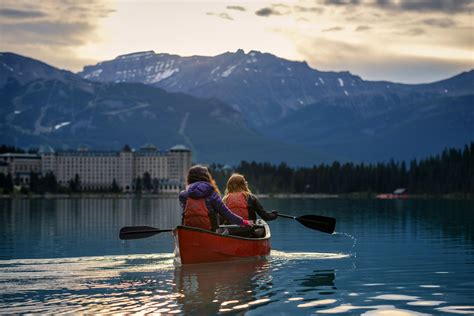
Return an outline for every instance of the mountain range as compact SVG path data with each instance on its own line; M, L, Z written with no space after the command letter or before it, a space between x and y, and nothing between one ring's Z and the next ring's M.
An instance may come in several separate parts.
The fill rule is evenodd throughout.
M193 150L194 161L209 162L219 162L235 164L242 160L270 161L275 162L297 160L301 165L330 158L298 145L288 145L268 138L248 127L240 113L218 99L197 98L183 93L169 93L162 89L138 83L99 83L86 80L73 73L57 69L41 62L11 53L1 53L0 61L0 78L3 82L0 86L0 142L26 148L48 144L58 149L68 149L86 146L95 149L119 149L126 143L136 148L147 143L152 143L165 150L177 144L184 144Z
M313 69L304 62L289 61L267 53L237 50L212 57L194 56L188 57L166 54L157 54L151 51L128 54L84 68L80 73L74 74L19 55L4 52L0 56L0 95L4 120L1 124L2 135L15 140L15 144L32 145L47 141L57 146L87 145L97 147L117 145L126 141L136 146L145 142L154 142L162 148L180 142L192 148L198 160L232 163L243 159L274 162L286 161L294 165L306 165L335 159L373 162L390 159L414 159L437 153L446 147L460 147L474 139L474 71L469 71L445 80L427 84L402 84L385 81L366 81L348 72L324 72Z

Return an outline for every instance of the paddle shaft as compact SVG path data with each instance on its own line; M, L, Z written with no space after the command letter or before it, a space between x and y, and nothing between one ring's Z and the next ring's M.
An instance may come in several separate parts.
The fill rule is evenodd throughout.
M162 230L156 229L154 230L145 230L147 231L140 230L132 231L128 231L124 234L133 234L150 233L154 233L156 234L164 232L171 232L172 230L173 229L168 229Z
M164 232L171 232L174 230L170 229L163 229L161 230L153 227L145 226L135 226L131 227L124 227L120 230L119 237L121 239L127 240L130 239L137 239L150 237L157 234Z

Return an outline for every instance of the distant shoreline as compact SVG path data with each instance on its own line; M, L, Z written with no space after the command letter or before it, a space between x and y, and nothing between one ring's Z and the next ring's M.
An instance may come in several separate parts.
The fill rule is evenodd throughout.
M260 198L274 198L281 199L285 198L296 199L371 199L375 200L378 193L364 192L352 192L354 193L331 194L317 193L313 194L297 193L287 193L265 194L255 194ZM446 194L441 194L437 195L433 194L414 194L410 195L406 198L400 199L390 199L393 200L404 200L427 199L449 199L470 200L474 200L474 193L450 193Z
M17 193L13 194L0 194L0 199L7 199L11 198L26 199L49 198L134 198L138 197L143 198L150 198L173 197L177 197L178 193L143 194L127 193L84 193L62 194L53 194L49 193L43 194L24 194Z
M167 197L168 198L178 197L178 193L172 193L168 192L166 193L153 194L149 193L136 194L134 193L85 193L63 194L52 194L48 193L44 194L23 194L19 193L9 194L0 194L0 199L29 199L48 198L52 199L57 198L62 198L66 199L73 198L138 198L151 199ZM271 198L276 199L375 199L377 194L368 192L356 192L354 193L336 194L314 193L275 193L255 194L258 198L265 199ZM403 199L392 199L395 200L433 199L447 199L470 200L474 200L474 193L452 193L448 194L437 195L429 194L415 194Z
M327 199L338 198L341 196L337 194L312 193L276 193L274 194L254 194L259 198L275 198L279 199L284 198L292 198L311 199Z

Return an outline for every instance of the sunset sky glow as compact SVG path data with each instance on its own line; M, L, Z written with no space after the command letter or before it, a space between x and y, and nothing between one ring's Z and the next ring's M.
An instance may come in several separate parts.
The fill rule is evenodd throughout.
M138 51L153 50L157 53L169 53L183 56L198 55L211 56L239 49L267 52L290 60L305 60L313 68L326 71L349 71L367 80L386 80L409 83L428 82L446 78L474 67L474 0L389 0L367 1L360 0L290 1L143 1L104 1L98 0L76 1L26 1L4 0L0 4L0 51L9 51L35 58L67 70L80 71L83 66L114 58L119 55Z

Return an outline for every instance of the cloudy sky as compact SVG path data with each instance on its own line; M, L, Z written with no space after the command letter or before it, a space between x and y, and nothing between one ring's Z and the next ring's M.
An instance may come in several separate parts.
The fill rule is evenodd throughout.
M135 51L151 50L188 56L193 55L210 56L239 49L269 52L281 57L294 60L306 60L310 66L319 70L349 71L368 80L385 80L412 83L436 81L474 68L474 0L352 0L230 1L94 0L56 0L52 1L0 0L0 51L10 51L38 59L58 67L75 71L81 70L83 66Z

